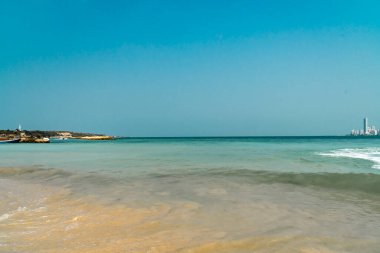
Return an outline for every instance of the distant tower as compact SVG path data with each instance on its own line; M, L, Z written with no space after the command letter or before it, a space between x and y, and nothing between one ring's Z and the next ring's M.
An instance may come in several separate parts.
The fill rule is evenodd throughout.
M20 131L22 131L21 124L19 124L18 129Z
M368 119L366 116L363 121L363 126L364 134L367 134L368 132Z

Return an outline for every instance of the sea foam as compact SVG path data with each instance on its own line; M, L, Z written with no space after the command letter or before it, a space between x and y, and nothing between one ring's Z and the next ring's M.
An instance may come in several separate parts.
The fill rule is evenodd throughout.
M7 220L11 215L7 213L6 213L0 216L0 222Z
M371 167L376 169L380 169L380 148L357 148L353 149L343 149L333 150L329 152L324 153L320 153L318 154L324 156L337 157L360 159L370 161L374 163L375 164Z

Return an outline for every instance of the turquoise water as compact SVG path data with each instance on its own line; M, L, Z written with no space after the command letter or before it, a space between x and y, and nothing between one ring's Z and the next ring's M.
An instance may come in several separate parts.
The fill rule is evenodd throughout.
M15 187L32 187L34 192L39 192L41 186L68 191L63 201L70 199L78 201L89 197L107 207L122 206L130 208L149 208L164 205L171 209L173 216L165 215L148 219L167 224L170 216L171 230L165 227L149 233L149 239L165 231L173 236L184 232L177 229L184 226L197 233L181 237L190 239L173 250L166 249L158 252L178 252L183 249L189 252L241 252L252 252L252 243L241 247L241 243L252 242L263 236L274 238L292 238L273 247L260 248L261 252L376 252L380 245L378 237L380 231L380 139L374 138L330 137L244 137L232 138L129 138L112 141L70 141L45 144L14 144L0 145L0 177L3 181L3 191L13 192ZM18 213L19 208L35 205L47 193L41 191L37 197L25 194L4 198L0 209L4 222L11 222L10 214ZM148 243L136 252L146 252L160 240ZM6 249L20 250L9 238ZM210 243L217 246L210 251L200 251ZM36 252L46 250L42 242ZM119 240L127 240L128 236L121 233ZM15 207L15 197L21 206ZM219 235L214 238L210 233Z
M94 171L112 174L112 171L144 173L174 170L179 171L217 169L240 169L285 172L303 172L314 173L318 172L367 173L379 174L380 172L377 167L380 163L380 139L328 138L278 138L151 138L131 138L105 142L70 141L45 145L26 144L6 145L0 145L0 166L4 167L13 166L36 166L42 168L59 168L69 170Z

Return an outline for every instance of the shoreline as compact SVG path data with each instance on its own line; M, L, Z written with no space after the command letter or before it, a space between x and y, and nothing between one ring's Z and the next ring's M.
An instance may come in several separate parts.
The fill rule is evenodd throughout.
M131 203L118 200L107 201L97 196L102 192L84 192L79 188L68 187L65 181L70 182L75 175L65 175L65 171L50 169L36 169L8 168L8 177L0 176L0 191L8 193L0 196L0 236L7 235L0 245L0 251L20 251L69 253L82 252L176 252L184 253L243 252L259 251L264 252L356 252L365 244L376 249L379 244L372 235L352 238L351 234L346 232L348 228L365 225L374 216L362 217L353 223L352 214L362 213L350 201L341 202L325 192L315 196L317 190L296 191L297 186L291 187L284 185L256 185L251 187L236 185L225 186L224 181L214 182L205 179L206 184L199 185L199 180L193 181L199 187L193 192L194 196L170 197L172 193L177 192L177 187L162 193L152 188L142 195L141 189L127 188L119 194L140 194L139 201ZM193 183L183 182L177 185L182 189L192 190ZM144 194L155 195L150 200L143 198ZM160 188L161 183L169 184L165 177L163 182L156 184ZM337 203L341 203L346 208L336 208ZM333 229L335 219L339 220ZM61 181L59 176L66 180Z
M90 140L90 141L113 140L117 137L102 134L84 133L68 131L52 131L34 130L28 131L30 130L23 130L17 129L15 130L0 130L0 139L4 141L19 140L16 142L25 143L49 143L51 138L54 139L66 140L67 139Z

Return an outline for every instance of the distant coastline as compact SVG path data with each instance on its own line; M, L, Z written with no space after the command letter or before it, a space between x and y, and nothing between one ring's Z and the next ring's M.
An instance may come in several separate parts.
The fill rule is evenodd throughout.
M18 129L14 130L8 130L0 130L0 140L19 140L24 143L46 143L50 142L50 139L59 139L63 140L68 139L91 140L112 140L116 137L102 134L90 133L86 133L70 131L57 131L35 130L22 130Z

